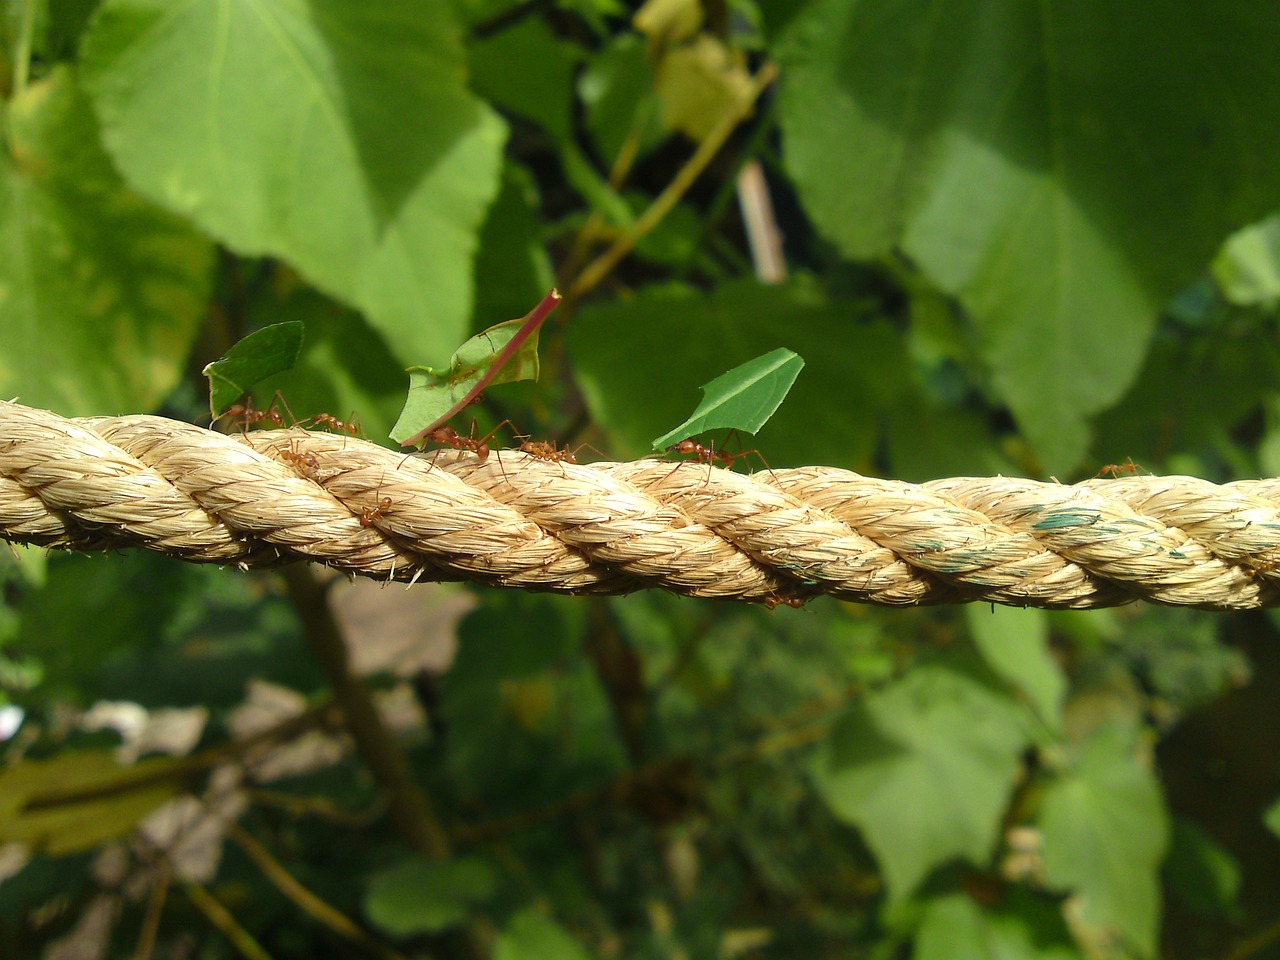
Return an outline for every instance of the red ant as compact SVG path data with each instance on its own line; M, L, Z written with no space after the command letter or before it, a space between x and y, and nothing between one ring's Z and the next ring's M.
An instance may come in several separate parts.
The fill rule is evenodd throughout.
M667 454L683 455L694 454L694 462L705 463L710 467L716 463L722 463L729 470L736 461L755 453L764 465L769 470L768 464L757 449L740 450L737 454L729 451L724 443L719 447L704 445L690 438L668 447ZM735 430L730 434L736 434Z
M309 452L298 453L295 449L281 451L280 455L281 459L294 464L303 476L314 480L319 470L319 461L313 453Z
M553 462L577 464L577 453L585 447L594 451L602 457L605 455L589 444L584 443L572 450L567 446L560 450L547 441L536 441L525 438L518 449L522 452L537 459Z
M1107 464L1101 468L1095 478L1100 478L1105 474L1110 474L1112 478L1118 478L1123 474L1137 475L1142 468L1133 462L1131 457L1121 464Z
M504 420L482 438L476 439L473 435L463 436L457 433L452 427L445 425L437 428L425 436L426 440L459 450L465 450L475 453L481 463L487 461L490 452L489 441L502 427L511 425L509 420ZM473 420L472 431L474 435L475 424Z
M353 411L348 422L344 422L329 413L321 413L312 418L312 428L327 427L336 432L345 433L356 436L362 432L359 418Z
M277 408L278 403L288 413L290 422L295 420L278 389L267 408L260 410L254 408L251 395L243 404L238 403L230 406L214 419L233 418L240 423L241 431L247 433L248 429L265 421L276 427L285 427L285 418Z
M384 517L393 504L392 498L383 496L379 501L377 505L371 508L366 509L361 512L359 519L362 526L369 527L373 525L377 519Z
M775 595L771 595L763 599L763 603L768 609L772 610L781 605L799 609L804 606L805 601L796 597L783 597Z

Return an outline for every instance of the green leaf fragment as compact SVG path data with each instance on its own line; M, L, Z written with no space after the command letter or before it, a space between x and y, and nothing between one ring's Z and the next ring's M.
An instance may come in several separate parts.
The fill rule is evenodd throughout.
M304 324L299 321L290 321L271 325L248 335L231 347L222 359L207 364L202 372L210 380L210 413L215 419L255 384L266 378L291 369L298 358L304 336Z
M785 348L779 348L732 369L703 386L704 397L690 418L677 427L653 441L654 450L663 450L670 444L715 429L731 429L754 434L765 424L781 404L804 366L804 360L792 351Z
M393 440L406 446L420 443L429 431L455 414L483 389L491 385L537 378L539 374L538 333L542 323L560 302L561 296L554 288L527 316L494 325L466 341L453 355L449 366L443 369L421 366L409 367L410 387L404 408L390 435Z
M1026 697L1039 719L1056 735L1062 732L1062 709L1066 691L1066 679L1049 648L1048 618L1043 610L1033 608L991 607L980 604L968 604L964 610L976 646L989 667Z

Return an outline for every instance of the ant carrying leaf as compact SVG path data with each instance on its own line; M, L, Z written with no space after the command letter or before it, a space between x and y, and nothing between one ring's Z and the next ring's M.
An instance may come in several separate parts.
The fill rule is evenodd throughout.
M672 445L678 446L689 438L716 429L729 429L754 434L765 424L781 404L804 365L804 360L788 349L780 348L734 368L701 387L705 396L690 418L677 427L652 441L654 450L670 449ZM691 447L681 452L697 452Z
M442 370L424 366L409 368L410 386L404 409L389 436L403 446L419 446L447 421L476 399L491 384L538 378L537 336L540 326L561 301L561 295L553 288L529 314L522 318L495 325L466 341L454 354L448 367Z
M210 382L210 415L214 421L225 415L242 416L251 410L251 404L237 404L238 400L255 384L275 374L291 369L296 362L303 339L303 324L299 321L290 321L265 327L245 337L232 346L222 358L206 365L202 371ZM233 406L240 408L233 412Z

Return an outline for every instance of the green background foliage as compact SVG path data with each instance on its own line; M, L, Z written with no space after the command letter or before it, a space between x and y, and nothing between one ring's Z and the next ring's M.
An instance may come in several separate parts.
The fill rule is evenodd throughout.
M540 381L494 386L474 411L480 434L508 418L522 434L620 458L640 456L696 406L702 383L780 347L806 361L779 413L746 442L776 467L820 462L907 480L1002 473L1075 481L1121 461L1215 480L1280 473L1280 59L1280 17L1243 0L1177 6L817 0L640 3L368 0L3 0L0 11L0 396L74 416L156 411L187 421L209 416L200 370L248 333L287 321L306 325L297 364L255 389L260 410L279 392L299 420L327 410L384 439L406 395L409 366L443 367L467 336L527 313L554 282L571 296L540 331ZM403 592L332 583L326 597L450 844L449 857L421 858L333 717L308 618L277 575L199 568L154 555L82 556L0 553L0 716L23 719L0 743L0 956L47 956L78 934L112 957L195 949L199 956L640 957L1194 958L1263 956L1280 931L1280 654L1273 617L1127 608L1078 614L1000 608L870 610L825 600L772 612L658 595L571 599L438 584ZM722 116L742 119L672 208L600 281L574 293L596 256L637 228ZM762 171L787 265L785 278L763 279L748 250L746 167ZM304 740L250 757L244 737L307 708ZM746 116L742 93L766 64L779 74ZM61 788L84 794L63 808L39 807Z

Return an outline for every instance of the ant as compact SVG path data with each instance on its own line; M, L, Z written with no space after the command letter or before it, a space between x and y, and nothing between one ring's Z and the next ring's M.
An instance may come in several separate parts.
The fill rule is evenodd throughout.
M352 436L356 436L362 432L359 418L353 411L347 423L328 413L321 413L312 418L312 428L327 427L335 432L346 433Z
M767 608L772 610L781 605L798 609L804 606L805 601L796 597L783 597L776 595L767 596L762 601Z
M285 427L285 417L277 408L277 404L283 407L288 415L290 422L294 421L292 414L279 391L277 390L268 406L262 410L254 409L251 395L243 404L239 403L229 406L215 420L230 418L239 422L242 432L246 433L252 427L265 421L276 427Z
M577 453L584 447L593 450L603 458L604 454L589 444L585 443L572 450L566 445L563 449L559 449L547 441L536 441L525 438L518 449L529 456L550 462L577 464Z
M476 454L481 463L487 461L490 451L489 442L501 427L511 425L509 420L504 420L483 437L479 439L474 438L475 425L473 420L471 435L463 436L447 424L437 428L425 436L426 440L458 450L466 450Z
M693 454L695 462L708 464L709 469L716 463L722 463L726 469L731 469L735 462L752 454L756 455L767 469L771 468L757 449L740 450L737 454L729 451L726 446L728 437L718 448L700 443L690 437L666 448L668 454L681 455ZM736 435L737 431L730 431L730 433Z
M300 473L309 479L314 480L319 470L319 461L313 453L309 452L300 453L294 449L281 451L280 455L281 459L294 464Z
M1142 468L1135 464L1130 456L1122 464L1107 464L1101 468L1095 478L1100 478L1105 474L1109 474L1113 479L1118 478L1123 474L1137 475Z
M362 526L369 527L373 525L377 519L384 517L393 504L392 498L383 496L378 502L376 506L363 510L360 515L359 519Z

